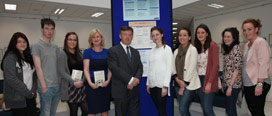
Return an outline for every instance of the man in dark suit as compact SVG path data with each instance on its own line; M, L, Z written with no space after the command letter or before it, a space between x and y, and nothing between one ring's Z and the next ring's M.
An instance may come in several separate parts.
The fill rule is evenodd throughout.
M112 97L114 98L115 108L115 116L126 116L127 112L130 116L140 116L139 103L139 87L138 87L143 71L143 66L141 62L139 52L135 49L130 46L131 42L133 38L133 30L131 27L127 26L123 26L120 30L119 36L121 41L120 44L113 47L108 50L108 56L107 61L110 69L112 73Z

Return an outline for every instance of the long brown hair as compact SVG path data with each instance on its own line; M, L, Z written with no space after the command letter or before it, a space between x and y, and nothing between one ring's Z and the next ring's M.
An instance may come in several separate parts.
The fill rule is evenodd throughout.
M160 27L156 26L155 26L151 28L151 33L156 30L159 31L160 34L165 34L163 32L163 31ZM166 43L165 42L165 40L164 35L163 35L162 39L162 43L165 48Z
M204 46L204 53L210 46L210 44L212 40L210 31L207 25L203 24L201 24L196 28L195 33L195 38L194 42L196 49L197 47L197 49L199 55L202 51L202 45L197 36L197 30L200 28L204 29L207 34L208 34L205 41Z
M63 49L65 53L66 53L68 58L72 63L73 64L77 62L78 61L81 61L82 59L82 53L80 51L79 46L79 42L78 35L74 32L68 32L65 37L64 44L64 48ZM76 37L77 43L75 49L75 53L76 59L77 61L75 61L72 57L71 53L69 51L68 44L67 46L68 37L71 35L75 35Z
M17 32L12 35L14 36L12 36L8 46L7 50L4 55L2 59L2 61L4 61L4 60L9 53L14 53L17 57L17 62L18 62L20 67L24 66L23 65L22 61L24 61L30 64L31 68L33 69L34 66L33 59L32 59L30 47L28 39L24 33L20 32ZM17 45L17 41L20 37L21 38L25 40L27 44L26 48L23 52L23 56L25 57L22 57L22 54L21 54L16 46ZM4 70L3 67L3 62L1 64L1 69Z

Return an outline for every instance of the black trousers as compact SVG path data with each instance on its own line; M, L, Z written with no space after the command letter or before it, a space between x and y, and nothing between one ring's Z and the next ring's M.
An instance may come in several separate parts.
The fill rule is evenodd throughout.
M70 103L68 102L69 107L70 111L70 116L79 116L77 115L78 111L78 107L80 107L82 113L81 116L87 116L88 114L88 106L86 100L85 102L75 103Z
M128 114L128 116L140 116L139 100L139 96L138 95L134 96L132 96L128 95L127 97L123 98L114 98L115 108L115 116L127 116L127 112Z
M255 96L255 89L256 85L248 87L244 86L245 97L248 107L249 111L251 112L252 116L265 116L264 112L264 108L265 104L266 96L269 90L271 85L270 85L266 83L264 83L263 88L263 90L262 95L258 96Z
M11 109L12 113L13 116L35 116L37 115L36 110L36 103L35 98L31 98L33 99L26 99L26 101L27 107L23 108L21 108Z
M166 102L167 98L166 100L167 96L166 98L167 95L163 97L161 97L162 88L154 87L155 88L150 88L150 92L152 99L154 102L158 111L159 115L160 116L167 116L166 107Z

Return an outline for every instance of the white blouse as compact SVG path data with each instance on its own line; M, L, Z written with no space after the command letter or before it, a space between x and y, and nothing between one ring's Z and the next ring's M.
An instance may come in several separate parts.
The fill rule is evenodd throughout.
M149 61L148 74L147 81L146 85L150 87L150 88L157 87L161 88L164 87L168 87L169 89L170 84L171 76L173 65L173 54L171 48L168 46L166 44L164 48L164 46L157 48L152 48L151 53L150 51Z
M22 61L23 65L22 67L23 69L23 80L28 89L31 90L32 89L33 79L33 73L35 70L34 69L34 65L32 70L30 64L24 61Z

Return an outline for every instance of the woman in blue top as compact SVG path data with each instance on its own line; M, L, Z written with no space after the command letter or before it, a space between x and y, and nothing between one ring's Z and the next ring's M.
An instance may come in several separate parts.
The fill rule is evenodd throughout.
M90 48L85 50L84 51L83 56L84 74L85 76L87 81L86 86L86 99L88 103L88 116L94 116L99 113L101 113L101 116L108 116L108 110L110 110L110 87L109 85L111 77L111 73L109 69L108 70L107 59L107 52L108 50L103 48L104 40L103 36L99 30L95 29L93 29L90 34L89 38ZM96 80L101 80L99 79L102 78L102 81L98 81Z

